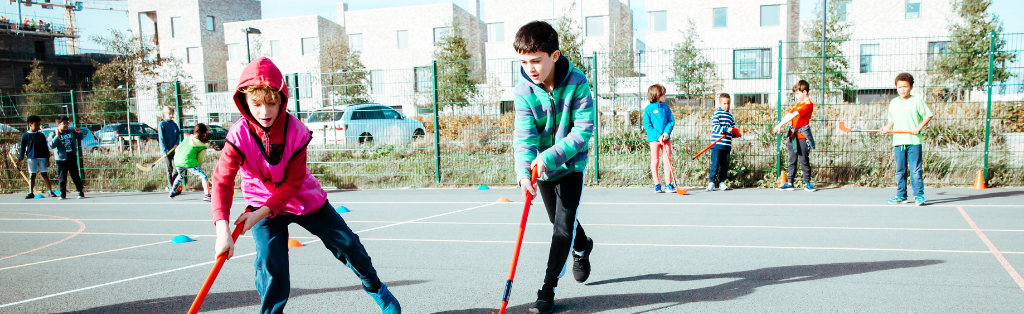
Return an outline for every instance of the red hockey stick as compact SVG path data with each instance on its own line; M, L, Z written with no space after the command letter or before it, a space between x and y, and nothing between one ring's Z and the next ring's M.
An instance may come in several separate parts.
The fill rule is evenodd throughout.
M720 137L715 141L709 145L697 154L692 157L692 160L694 160L711 148L725 137L725 135L723 135Z
M670 176L672 180L670 183L676 184L676 177L674 171L674 167L672 164L671 156L670 152L665 151L672 148L668 145L664 145L662 149L663 155L667 164L667 168ZM675 186L676 193L680 195L685 195L688 190Z
M215 280L218 275L220 270L227 259L227 253L218 256L214 265L206 280L200 290L196 298L192 304L188 312L190 314L196 314L199 310ZM233 231L232 236L232 242L235 242L241 233L244 224L238 224ZM246 211L249 211L248 207Z
M498 313L501 314L505 314L511 291L523 239L525 229L533 195L530 195L528 191L525 199L525 203L519 228L514 254L510 268L500 309ZM538 176L537 169L533 167L531 174L530 185L535 184Z
M845 125L845 121L841 121L838 125L839 129L843 132L849 133L850 132L858 132L877 133L881 133L881 129L851 129ZM912 131L906 130L890 130L886 133L904 133L908 134Z

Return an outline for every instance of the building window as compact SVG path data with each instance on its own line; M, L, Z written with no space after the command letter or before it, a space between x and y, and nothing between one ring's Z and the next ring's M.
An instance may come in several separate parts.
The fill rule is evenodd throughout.
M215 20L213 16L207 16L206 19L206 30L209 31L215 31L215 23L214 25Z
M380 94L384 93L384 89L385 81L383 77L384 72L380 70L372 70L368 72L370 73L369 78L370 92L373 94Z
M170 27L171 37L175 39L177 32L178 34L178 29L180 22L180 17L171 17L170 20Z
M187 48L186 49L186 63L189 64L200 64L201 62L200 47L189 47Z
M240 58L240 53L239 44L227 44L228 50L228 61L241 61Z
M873 71L873 67L874 61L878 61L876 59L879 52L879 44L861 44L860 63L860 73L868 73Z
M488 23L487 28L488 42L504 42L504 34L503 30L504 22L499 22L497 23Z
M713 8L713 28L723 28L727 27L727 8Z
M762 27L767 26L776 26L780 25L780 5L761 5L760 8L760 22Z
M908 19L919 18L921 9L921 0L906 0L906 10L905 17Z
M649 28L651 32L667 31L667 11L653 11L649 13Z
M842 0L838 2L839 8L839 21L844 22L848 21L849 7L851 1L847 0Z
M397 38L397 48L399 49L403 49L408 47L408 31L406 30L400 30L396 32Z
M586 17L586 36L604 36L604 16L593 16L591 17Z
M209 113L209 116L208 121L211 123L219 123L221 122L219 113Z
M315 54L317 38L313 37L308 38L301 38L302 55L311 55Z
M280 41L278 40L271 40L269 41L270 49L270 56L271 58L276 57L281 55Z
M745 49L743 50L734 50L734 79L748 79L771 78L771 56L770 49Z
M360 51L363 49L363 45L362 34L360 33L358 34L350 34L348 38L349 40L350 49L354 51Z
M415 80L414 91L417 92L426 92L431 91L432 81L432 68L428 66L421 67L414 67L414 76Z
M941 54L946 54L952 51L948 48L951 42L947 41L942 41L938 42L928 42L928 51L927 60L929 69L933 69L935 67L934 63L936 58L940 57Z
M207 83L207 85L206 92L209 93L217 92L218 90L218 84L216 83Z
M433 43L436 45L443 42L445 38L449 36L451 33L451 27L439 27L437 28L433 28Z

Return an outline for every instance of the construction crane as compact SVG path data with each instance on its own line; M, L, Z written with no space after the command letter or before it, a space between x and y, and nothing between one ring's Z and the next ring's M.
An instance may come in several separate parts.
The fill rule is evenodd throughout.
M10 2L17 2L27 7L34 5L38 5L45 9L51 9L55 7L65 8L65 12L64 17L67 35L67 41L70 54L77 54L77 43L78 37L76 12L86 10L92 10L115 11L128 13L126 0L100 0L96 1L50 0L10 0ZM21 16L21 9L19 5L19 22L23 19ZM63 4L53 2L63 1Z

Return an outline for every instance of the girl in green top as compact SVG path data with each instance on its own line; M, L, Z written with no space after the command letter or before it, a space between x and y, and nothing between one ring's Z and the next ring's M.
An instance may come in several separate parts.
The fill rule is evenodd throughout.
M200 166L204 160L205 154L209 140L208 136L209 128L204 123L200 123L195 126L191 135L187 135L183 141L178 146L174 153L173 165L175 166L177 173L177 177L172 185L169 197L172 199L182 193L186 171L201 179L204 192L204 196L203 200L209 202L211 198L208 179L207 175L201 170Z

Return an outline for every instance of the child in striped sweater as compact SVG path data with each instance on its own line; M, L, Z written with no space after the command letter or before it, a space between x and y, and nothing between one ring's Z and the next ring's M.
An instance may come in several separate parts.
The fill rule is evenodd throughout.
M718 109L712 117L712 131L711 140L715 141L723 138L715 144L710 151L711 167L709 171L709 182L706 191L716 191L716 177L718 182L718 190L731 190L725 183L728 170L729 159L732 138L736 136L735 121L732 114L729 112L731 105L731 96L726 93L721 93L718 98Z

